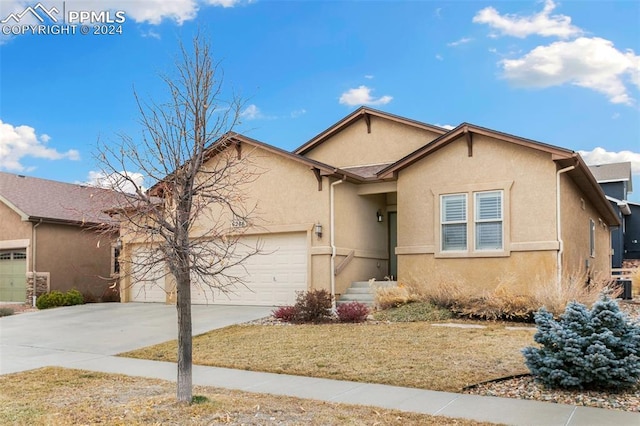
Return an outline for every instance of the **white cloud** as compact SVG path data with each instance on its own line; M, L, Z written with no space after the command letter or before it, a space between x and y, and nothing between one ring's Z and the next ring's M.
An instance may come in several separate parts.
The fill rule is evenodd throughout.
M551 0L545 0L543 11L529 16L523 16L507 14L501 15L494 7L487 7L479 11L473 18L474 23L486 24L503 35L507 35L522 38L529 36L534 34L547 37L552 36L562 38L568 38L582 34L582 30L571 24L571 17L564 15L551 15L551 12L556 8L556 4Z
M297 118L307 113L306 109L297 109L299 110L295 110L290 113L291 118Z
M103 188L116 190L128 193L136 193L136 187L143 191L147 188L144 187L144 175L140 173L128 173L123 171L118 173L105 174L105 173L97 171L90 171L87 180L86 184L92 186Z
M632 172L635 175L640 175L640 153L625 150L618 152L610 152L601 147L597 147L591 151L577 151L588 165L595 165L611 163L627 162L631 162Z
M381 105L388 104L394 97L386 95L376 99L371 96L372 89L362 85L357 88L350 89L342 94L339 99L339 103L350 106L363 105Z
M263 115L259 108L254 104L251 104L241 112L240 113L240 117L248 120L252 120L256 119L263 118Z
M372 75L368 74L363 77L366 79L372 79L375 77Z
M633 101L625 84L625 76L638 87L637 75L640 71L640 57L635 55L633 51L622 52L614 48L613 43L601 38L586 38L582 37L568 42L556 42L546 46L539 46L519 59L506 59L499 62L503 69L504 77L519 86L543 88L565 84L572 84L594 90L606 95L612 103L631 104Z
M74 160L79 160L80 156L78 151L72 149L62 153L53 148L48 147L46 144L51 140L50 136L43 134L38 137L34 128L26 125L14 126L8 123L5 123L0 120L0 169L4 169L14 171L22 171L28 169L22 164L22 160L27 157L41 158L51 160L59 160L63 159Z
M463 44L466 44L474 40L472 38L464 37L454 42L447 43L447 46L451 47L455 47L459 46Z
M157 32L152 29L148 29L147 31L141 31L141 34L143 38L154 38L158 40L161 40L161 35Z
M435 58L440 61L443 61L444 58L443 57L441 54L436 54Z
M454 129L456 126L451 125L447 124L436 124L434 125L445 129L450 130Z

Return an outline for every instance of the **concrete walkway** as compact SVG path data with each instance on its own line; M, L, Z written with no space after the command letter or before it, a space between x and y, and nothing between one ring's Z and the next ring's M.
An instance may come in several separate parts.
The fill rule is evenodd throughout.
M174 363L141 360L117 357L113 354L176 338L175 308L163 305L106 304L102 305L87 305L18 315L0 319L0 375L45 366L56 366L176 381L176 367ZM640 425L640 413L635 413L514 399L478 396L369 384L210 367L194 366L194 384L343 403L367 405L413 412L517 425ZM212 306L194 306L194 335L213 329L266 316L272 308Z

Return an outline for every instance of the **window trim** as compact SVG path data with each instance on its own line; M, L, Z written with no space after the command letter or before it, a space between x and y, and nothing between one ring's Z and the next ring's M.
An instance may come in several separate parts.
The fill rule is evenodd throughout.
M469 247L469 212L468 193L456 193L452 194L444 194L440 195L440 203L443 207L445 197L464 196L464 213L465 215L464 220L444 222L444 208L439 209L441 213L440 216L440 251L449 253L456 252L464 253L468 251ZM444 239L443 237L445 225L465 225L465 249L453 249L449 250L444 248Z
M513 181L495 182L461 185L431 189L434 196L433 210L435 246L434 258L458 258L507 257L511 256L510 225L510 194ZM490 192L498 192L502 193L502 249L476 249L475 193ZM442 196L466 194L468 199L473 196L473 203L467 202L467 249L463 251L442 250Z
M590 218L589 221L589 243L590 257L595 259L596 255L596 227L595 222L594 220Z
M505 246L504 239L504 190L490 190L488 191L477 191L473 192L474 203L473 207L474 217L473 229L474 233L474 252L499 252L503 251ZM501 225L501 235L500 248L487 248L489 249L478 248L478 240L477 235L479 223L497 223L498 221ZM478 205L478 195L483 194L489 194L491 193L495 193L499 194L500 200L500 214L499 219L494 218L490 219L479 219L478 214L479 210Z

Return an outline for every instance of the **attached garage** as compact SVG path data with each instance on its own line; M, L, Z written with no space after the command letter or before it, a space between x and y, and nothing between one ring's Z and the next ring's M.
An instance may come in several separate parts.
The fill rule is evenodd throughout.
M167 299L167 294L165 290L165 284L166 278L164 268L161 264L155 264L152 268L143 270L135 266L142 264L150 257L144 248L135 248L132 258L132 271L131 286L129 289L129 300L133 302L148 302L165 303Z
M207 287L194 284L192 290L192 304L256 305L271 306L291 305L295 303L296 291L307 291L307 265L308 261L307 234L303 232L297 232L243 237L240 247L261 247L261 253L250 257L244 262L245 270L239 267L235 274L244 278L246 286L240 285L230 292L225 294Z
M20 302L24 303L26 299L26 273L27 269L26 260L26 248L19 250L12 250L0 251L0 301L5 302Z

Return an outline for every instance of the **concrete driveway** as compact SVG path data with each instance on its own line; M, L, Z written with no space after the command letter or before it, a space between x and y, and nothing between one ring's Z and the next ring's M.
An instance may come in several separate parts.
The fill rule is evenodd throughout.
M143 303L102 303L56 308L35 312L25 313L0 318L0 375L46 366L67 365L99 357L109 356L177 338L177 317L175 305ZM274 308L261 307L207 305L192 305L193 335L201 334L211 330L268 316Z

